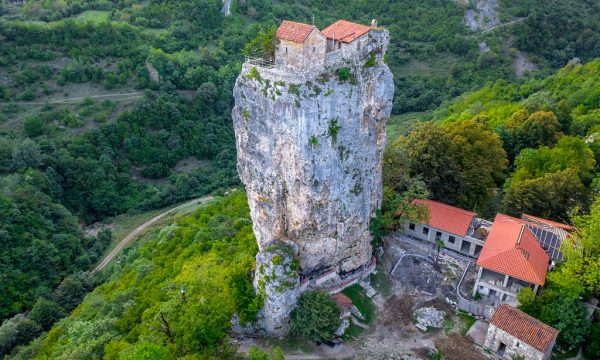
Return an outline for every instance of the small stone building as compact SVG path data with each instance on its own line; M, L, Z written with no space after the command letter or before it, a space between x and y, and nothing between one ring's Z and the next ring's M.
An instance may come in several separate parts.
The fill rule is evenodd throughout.
M326 38L315 26L291 21L284 20L277 30L276 35L278 42L275 53L275 64L284 66L294 69L300 69L313 66L323 66L325 60L326 46Z
M368 57L374 56L374 62L382 62L386 45L389 41L387 31L378 27L375 20L368 26L344 20L340 20L320 31L313 25L284 20L276 31L277 44L274 61L276 66L296 70L309 70L327 67L336 67L341 64L348 61L354 62L363 61Z
M549 256L540 245L536 237L523 221L503 214L497 214L480 255L477 261L478 273L473 292L490 298L495 304L515 302L517 295L522 288L529 287L536 293L539 287L544 285L549 262Z
M544 360L549 359L559 331L551 327L523 312L509 305L503 304L496 311L492 317L488 328L484 346L501 358L509 360L516 356L521 356L528 360Z
M347 54L357 53L365 50L368 44L369 40L367 33L377 26L375 22L373 22L371 27L365 25L359 24L344 20L338 20L338 21L329 26L322 31L323 35L327 38L327 52L340 51Z

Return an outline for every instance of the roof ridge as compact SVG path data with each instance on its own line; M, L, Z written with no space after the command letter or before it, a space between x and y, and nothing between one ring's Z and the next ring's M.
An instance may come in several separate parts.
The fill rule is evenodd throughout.
M521 246L520 246L523 233L525 229L525 224L521 223L521 228L519 234L517 238L517 242L516 242L515 246L517 249L521 249Z
M534 317L517 308L505 303L502 303L498 309L502 308L506 308L509 311L519 316L522 316L537 323L538 325L554 332L558 332L558 330L553 327ZM492 318L493 320L493 315Z
M523 213L522 216L532 218L546 225L553 226L561 228L567 228L571 229L575 228L571 225L561 222L543 218L525 213ZM528 220L524 219L522 220L526 221Z
M462 212L470 214L473 214L477 215L478 214L474 212L469 210L464 209L448 204L438 201L430 199L415 199L418 200L435 203L450 209L453 210Z

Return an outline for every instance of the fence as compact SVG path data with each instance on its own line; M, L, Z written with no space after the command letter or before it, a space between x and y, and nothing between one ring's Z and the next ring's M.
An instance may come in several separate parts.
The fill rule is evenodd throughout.
M489 320L493 314L495 310L494 306L487 305L483 305L473 301L469 301L461 297L458 302L458 309L460 310L476 316L482 317Z
M460 291L461 285L469 268L473 263L469 262L466 267L462 276L456 288L457 293L459 298L457 306L459 310L472 314L476 316L485 318L485 319L489 320L495 311L495 307L488 305L482 304L475 301L470 301L463 297Z
M245 59L248 63L266 68L272 68L276 65L272 59L266 59L258 57L248 57L248 55Z

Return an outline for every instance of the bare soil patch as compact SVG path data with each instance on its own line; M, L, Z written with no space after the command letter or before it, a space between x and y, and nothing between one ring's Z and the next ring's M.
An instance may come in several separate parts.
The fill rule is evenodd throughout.
M414 307L414 301L412 296L405 294L399 296L394 294L386 300L383 307L386 311L382 315L382 324L395 330L401 330L412 323L412 318Z
M444 359L449 360L486 360L486 358L478 349L474 347L473 343L456 333L451 333L448 337L436 340L435 343L436 347L442 350L442 355Z

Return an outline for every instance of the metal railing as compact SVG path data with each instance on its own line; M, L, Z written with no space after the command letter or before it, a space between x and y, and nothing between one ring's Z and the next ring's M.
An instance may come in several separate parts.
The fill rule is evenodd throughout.
M245 61L251 64L260 66L266 68L271 68L275 67L275 63L273 59L267 59L259 57L253 57L245 56Z

